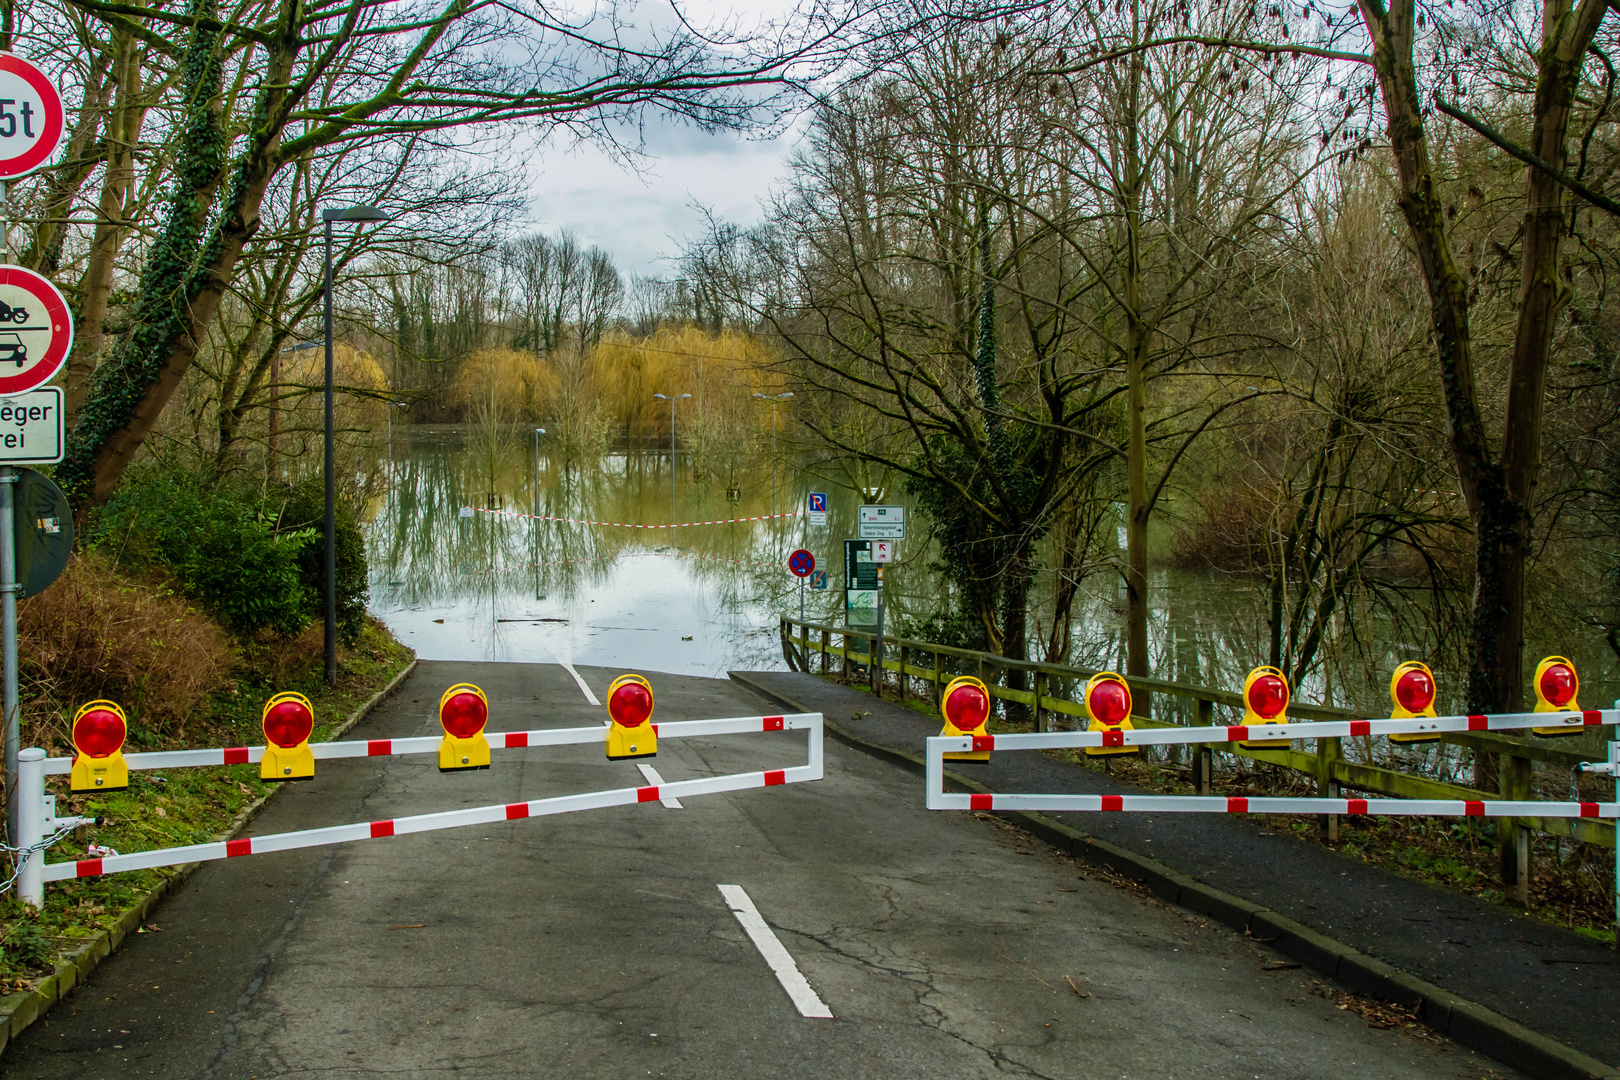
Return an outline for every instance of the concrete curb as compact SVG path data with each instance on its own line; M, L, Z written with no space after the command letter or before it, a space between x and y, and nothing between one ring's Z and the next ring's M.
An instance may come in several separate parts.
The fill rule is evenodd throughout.
M0 999L0 1056L12 1040L86 980L96 967L142 926L164 898L184 884L202 863L184 863L123 913L113 927L102 931L83 946L57 962L55 972L43 980L33 989L12 994ZM360 706L327 737L336 738L354 727L388 696L416 669L418 661L414 658L390 683ZM246 807L236 816L227 830L214 837L215 841L229 839L239 834L282 788L278 787Z
M1143 884L1160 898L1216 920L1303 963L1351 991L1384 999L1415 1012L1426 1026L1466 1046L1542 1080L1620 1080L1620 1069L1539 1033L1511 1019L1404 972L1276 912L1186 876L1149 857L1086 834L1039 812L997 810L995 815L1018 824L1058 850ZM920 775L926 767L921 757L866 741L824 717L825 730L845 745ZM731 680L793 712L814 711L736 671ZM946 780L966 790L987 795L994 792L981 782L948 769Z

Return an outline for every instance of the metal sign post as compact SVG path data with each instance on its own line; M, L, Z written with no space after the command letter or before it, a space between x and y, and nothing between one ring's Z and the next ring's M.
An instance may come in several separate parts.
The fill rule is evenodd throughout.
M3 658L3 688L0 692L0 711L4 717L5 729L4 742L6 791L8 795L7 818L10 828L10 842L13 847L22 847L18 792L18 756L20 748L20 729L18 709L18 674L16 596L17 589L14 491L17 479L17 470L11 466L0 466L0 654Z
M875 696L882 697L883 667L884 606L883 601L884 591L883 586L884 568L881 564L877 566L876 635L873 651L872 673L873 677L872 688Z
M20 846L18 763L20 743L17 630L17 598L44 590L61 573L72 547L72 521L66 498L51 480L38 472L0 463L0 670L0 713L4 719L4 762L11 846ZM14 460L0 438L0 461ZM15 402L0 403L0 417ZM31 452L18 447L12 453ZM61 411L55 410L59 426ZM55 445L62 446L59 433Z

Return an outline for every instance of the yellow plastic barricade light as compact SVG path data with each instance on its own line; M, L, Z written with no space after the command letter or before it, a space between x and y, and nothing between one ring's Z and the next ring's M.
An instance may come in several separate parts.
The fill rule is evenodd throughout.
M1084 690L1083 699L1091 721L1087 731L1104 733L1105 743L1100 747L1085 747L1087 756L1099 756L1138 753L1140 748L1110 741L1111 734L1135 729L1130 719L1132 704L1132 696L1124 677L1114 672L1100 672L1089 680Z
M439 749L438 766L440 771L489 769L491 761L490 747L483 732L488 720L488 704L484 691L472 684L456 684L445 691L440 700L439 717L445 733Z
M97 700L81 706L74 716L71 727L71 737L76 753L70 772L71 792L78 793L121 790L128 787L128 768L121 751L127 734L127 718L119 705L111 701Z
M1282 671L1272 666L1260 666L1253 669L1246 677L1243 694L1246 711L1243 720L1243 726L1289 723L1286 712L1290 697L1288 683ZM1240 746L1245 749L1286 748L1291 744L1288 739L1241 741Z
M608 759L615 760L655 756L657 749L656 729L648 722L655 707L650 683L640 675L626 674L616 678L609 688L607 706L611 721L607 734L606 749Z
M1437 689L1432 672L1424 663L1409 661L1398 666L1392 675L1389 689L1393 704L1392 719L1406 719L1437 716L1434 705ZM1439 732L1397 733L1388 736L1391 741L1405 743L1436 741L1442 739Z
M1577 699L1580 682L1572 661L1560 656L1550 656L1543 659L1537 667L1534 678L1534 687L1537 698L1535 712L1581 711ZM1586 729L1578 724L1565 727L1538 727L1531 729L1535 735L1543 737L1556 737L1580 734Z
M990 711L990 695L985 683L971 676L962 676L950 681L941 696L941 710L945 723L942 733L944 737L983 736L987 734L985 727ZM945 752L944 759L962 761L987 761L990 755L988 750Z
M267 743L260 771L261 781L290 781L312 779L314 772L314 755L308 744L314 722L313 707L307 698L297 692L282 692L273 696L264 707L261 724Z

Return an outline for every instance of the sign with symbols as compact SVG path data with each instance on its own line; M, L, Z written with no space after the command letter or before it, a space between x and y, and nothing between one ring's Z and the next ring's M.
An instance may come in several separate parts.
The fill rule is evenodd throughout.
M0 398L0 464L39 464L60 462L63 456L64 430L62 389L56 387L46 387L8 398Z
M827 572L823 569L815 569L809 576L807 580L808 586L811 590L825 590L827 587Z
M905 508L901 506L885 505L862 505L859 510L858 527L858 535L863 539L903 539L905 535Z
M825 527L827 523L827 497L825 493L809 493L807 499L807 524L812 527Z
M812 553L804 549L799 549L790 554L788 561L788 567L791 573L798 577L803 578L811 574L815 567L815 560Z
M62 367L72 346L73 326L65 299L49 280L20 266L0 265L0 398L22 394L42 386L53 378Z
M884 564L894 562L895 546L892 541L872 541L871 546L871 560L878 564Z
M27 175L47 164L55 154L65 129L65 115L61 94L53 82L40 68L18 56L0 52L0 180L14 180Z

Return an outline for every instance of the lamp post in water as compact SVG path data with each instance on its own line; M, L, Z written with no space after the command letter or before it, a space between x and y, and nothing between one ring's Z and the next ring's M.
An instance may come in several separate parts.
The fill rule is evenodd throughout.
M671 477L670 484L671 498L670 523L672 527L676 522L675 507L675 428L674 403L677 401L693 397L690 393L681 394L676 396L669 396L662 393L654 393L653 398L661 400L668 400L670 407L671 436L670 440L671 452Z
M777 422L776 418L777 402L793 397L793 392L788 391L775 395L767 395L763 393L757 392L752 395L755 399L768 400L771 404L772 441L771 445L772 481L772 497L771 511L773 519L777 511L777 461L776 432Z
M335 685L337 676L336 630L335 498L334 388L332 235L334 222L363 223L389 221L391 216L376 207L362 205L321 211L324 233L324 332L325 354L324 377L324 568L325 611L324 630L325 674L328 685Z

